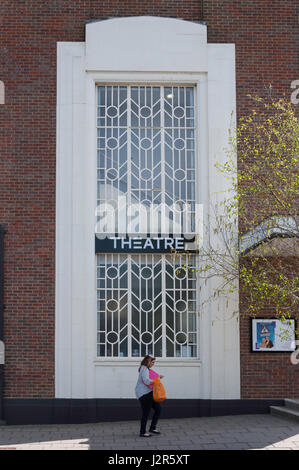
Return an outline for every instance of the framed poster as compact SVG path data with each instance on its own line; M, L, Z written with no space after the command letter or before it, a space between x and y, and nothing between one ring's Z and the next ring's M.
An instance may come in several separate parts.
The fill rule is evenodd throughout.
M252 333L252 352L292 352L296 350L295 337L295 319L288 319L284 321L274 319L251 319Z

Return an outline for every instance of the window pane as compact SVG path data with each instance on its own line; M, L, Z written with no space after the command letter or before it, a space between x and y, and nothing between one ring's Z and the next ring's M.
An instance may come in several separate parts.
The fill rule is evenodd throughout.
M192 231L195 229L194 210L196 201L195 128L194 88L190 86L97 86L97 201L100 206L107 202L117 201L120 196L127 202L142 203L147 210L154 204L166 204L170 207L168 215L170 234L180 226L183 217L173 209L177 202L182 208L187 202ZM190 265L190 259L183 255L179 261L165 255L136 255L104 254L97 256L97 355L107 357L136 357L151 353L158 357L196 357L197 351L196 276L184 268L184 264ZM157 235L161 234L162 228L161 212L156 209L154 221L150 227L149 211L136 220L135 229L147 234L155 228ZM128 226L128 216L126 208L118 221L106 213L106 217L116 234L120 229L124 234ZM191 264L197 260L193 257Z
M103 298L98 304L97 338L98 346L106 345L106 354L103 347L98 347L98 352L115 357L129 357L129 337L131 344L132 356L154 354L158 357L196 357L197 335L196 290L196 282L191 283L191 287L187 288L186 281L190 268L195 267L195 257L189 259L185 255L181 255L175 259L171 256L164 256L165 263L160 255L115 255L98 256L97 272L103 272L107 280L106 287L98 287L98 297ZM166 338L166 350L163 352L163 321L165 324ZM128 323L131 316L131 324Z

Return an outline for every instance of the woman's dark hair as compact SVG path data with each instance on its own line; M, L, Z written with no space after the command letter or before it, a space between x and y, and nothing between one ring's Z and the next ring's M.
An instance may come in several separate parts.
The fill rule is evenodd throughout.
M151 361L155 360L155 357L154 357L150 355L146 355L143 360L142 360L138 370L139 373L142 366L146 366L148 368Z

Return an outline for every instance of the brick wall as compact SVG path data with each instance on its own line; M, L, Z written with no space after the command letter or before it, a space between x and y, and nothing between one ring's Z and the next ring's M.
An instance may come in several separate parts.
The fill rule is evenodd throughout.
M0 15L0 78L6 86L6 104L0 107L1 153L0 182L1 186L0 221L6 228L5 249L5 322L4 327L6 347L5 397L39 397L46 398L54 396L54 330L55 272L55 231L56 73L56 41L84 41L86 20L120 16L148 15L177 17L189 20L206 20L208 27L208 42L236 42L237 66L237 111L239 116L247 111L249 101L246 94L256 92L262 95L270 82L278 93L290 94L290 81L297 79L298 63L298 13L292 0L251 0L202 1L188 0L141 0L53 0L49 2L28 0L9 1L2 0ZM248 321L241 323L242 339L242 397L270 397L292 396L298 388L298 372L286 367L286 357L279 354L268 356L257 365L255 355L244 353L248 345ZM260 386L261 379L258 373L263 368L273 385L265 389Z
M290 360L290 353L251 353L251 324L248 316L241 319L240 337L241 347L241 384L242 398L298 398L299 384L299 365L293 365ZM260 318L274 318L269 311L265 311Z
M241 314L240 321L240 339L241 361L241 389L243 398L274 398L287 397L298 398L299 394L299 365L294 365L291 361L291 353L287 352L276 352L272 353L266 352L251 353L251 319L247 316ZM296 271L297 259L291 256L287 258L277 258L270 263L280 270L288 271L291 277ZM256 318L275 318L275 314L270 302L265 302L262 310ZM291 317L296 319L296 330L299 326L299 316L298 309L294 309ZM244 293L241 300L243 304L246 304L247 299L245 286L241 287ZM249 268L248 259L243 259L243 265ZM241 312L245 311L245 307L241 308ZM260 263L263 264L262 258Z

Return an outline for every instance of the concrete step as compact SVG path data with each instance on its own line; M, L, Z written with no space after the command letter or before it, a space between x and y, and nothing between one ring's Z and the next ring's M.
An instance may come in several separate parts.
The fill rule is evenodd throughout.
M285 402L285 406L290 409L297 411L299 411L299 399L285 399L284 402Z
M288 419L299 422L299 411L294 411L296 410L286 407L282 407L270 406L270 413L275 416Z

